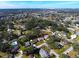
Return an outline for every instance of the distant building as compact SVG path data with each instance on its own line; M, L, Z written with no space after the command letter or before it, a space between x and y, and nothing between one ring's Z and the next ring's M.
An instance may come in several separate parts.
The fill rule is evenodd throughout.
M27 47L31 45L32 44L28 41L26 42L25 43L26 48Z
M48 35L44 35L44 38L47 39L48 37Z
M78 35L79 35L79 31L76 31L75 34Z
M4 38L2 43L6 43L9 42L5 39Z
M44 40L44 38L42 37L37 38L38 41Z
M71 40L76 38L77 37L74 33L72 36L71 34Z
M38 40L37 39L33 39L32 42L34 44L38 42Z
M64 45L62 43L58 42L56 42L55 45L56 48L61 49Z
M10 44L13 45L17 45L18 44L17 41L14 41Z
M18 53L19 49L18 43L15 38L11 43L11 53L14 54Z

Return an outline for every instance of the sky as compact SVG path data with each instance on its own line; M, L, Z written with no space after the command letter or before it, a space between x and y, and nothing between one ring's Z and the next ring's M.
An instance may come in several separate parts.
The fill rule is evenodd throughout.
M11 8L47 8L51 9L56 8L79 8L79 1L0 1L0 9Z

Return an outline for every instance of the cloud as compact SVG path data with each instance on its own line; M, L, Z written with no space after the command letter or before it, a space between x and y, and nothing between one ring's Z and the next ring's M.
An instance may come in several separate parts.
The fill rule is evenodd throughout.
M12 8L16 7L16 5L6 2L2 2L1 0L0 4L0 8Z
M78 9L79 3L78 1L39 1L41 2L35 1L0 1L0 8L76 8L77 7Z

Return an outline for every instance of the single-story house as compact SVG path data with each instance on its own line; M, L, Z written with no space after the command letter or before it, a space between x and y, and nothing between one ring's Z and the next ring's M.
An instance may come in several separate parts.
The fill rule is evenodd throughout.
M34 48L31 50L27 50L23 52L24 54L28 55L32 54L39 53L40 48L39 50L39 48Z
M19 46L16 46L11 48L11 53L14 54L18 53L19 51Z
M71 40L75 39L77 37L74 33L72 36L71 34Z
M33 39L32 42L34 44L38 42L38 39Z
M47 39L48 37L48 35L44 35L44 39Z
M31 45L32 44L28 41L26 42L25 43L26 48L27 47Z
M62 43L58 42L55 43L55 48L61 49L64 45Z
M75 34L78 35L79 35L79 31L76 31Z
M18 42L17 41L13 41L11 44L11 45L15 46L13 45L18 45Z
M4 38L2 43L6 43L9 42L5 39Z
M38 41L44 40L44 38L42 37L37 38Z
M49 58L50 56L50 54L46 51L42 49L40 49L39 53L42 58Z

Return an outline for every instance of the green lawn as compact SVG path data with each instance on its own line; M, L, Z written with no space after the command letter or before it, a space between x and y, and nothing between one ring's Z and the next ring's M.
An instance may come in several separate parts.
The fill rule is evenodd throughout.
M42 40L38 42L37 41L36 46L43 44L41 43L44 43L44 41Z
M41 48L49 52L50 52L49 48L45 46L42 46Z
M69 45L64 45L64 47L60 49L53 49L57 52L56 53L60 54L64 52L68 47L69 49Z
M17 53L16 56L19 56L20 53Z
M55 58L55 55L52 54L53 55L49 57L51 58Z
M40 58L42 57L38 54L34 54L35 58Z
M79 36L77 36L76 39L77 40L79 41Z
M20 50L24 51L25 50L32 50L34 48L31 46L28 47L22 46L21 45Z
M21 30L15 30L14 29L13 34L20 34L21 32Z
M48 38L44 40L46 41L46 42L51 39Z
M30 47L25 47L27 48L25 49L30 51L34 48L32 46L28 46Z
M22 58L28 58L30 56L24 55L23 54Z
M55 43L50 40L47 41L48 46L52 49L55 48Z
M20 46L20 50L22 50L22 51L26 50L26 47L24 46Z
M4 57L9 55L8 54L0 51L0 54L1 58L6 58Z

